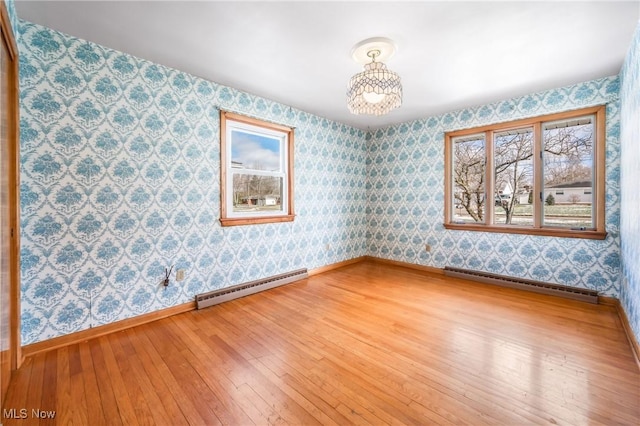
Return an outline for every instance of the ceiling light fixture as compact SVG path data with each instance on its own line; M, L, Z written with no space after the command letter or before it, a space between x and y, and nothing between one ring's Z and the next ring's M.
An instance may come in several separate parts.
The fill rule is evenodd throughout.
M399 75L392 71L388 70L386 65L381 61L385 61L395 54L396 44L388 38L377 37L365 40L355 45L352 51L353 60L364 64L364 71L353 76L349 82L347 94L347 104L350 112L356 114L383 115L400 106L402 102L402 87Z

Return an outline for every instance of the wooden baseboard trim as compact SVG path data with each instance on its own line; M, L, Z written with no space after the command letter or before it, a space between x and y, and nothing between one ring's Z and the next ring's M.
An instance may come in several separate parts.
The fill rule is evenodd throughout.
M602 304L615 307L621 322L626 335L628 341L630 345L639 369L640 369L640 346L634 334L627 316L621 303L619 299L611 297L605 296L599 296L599 302Z
M108 334L124 330L133 327L196 309L196 303L195 302L189 302L138 316L69 334L24 346L21 349L22 360L30 356L62 347L82 342ZM309 276L315 275L345 266L363 261L365 256L359 257L309 270L308 273Z
M82 342L108 334L124 330L133 327L196 309L195 301L193 301L123 320L39 342L21 347L22 360L30 356L62 347ZM444 270L440 268L425 266L366 255L309 270L307 275L312 276L364 261L403 267L433 274L444 275ZM615 307L637 363L640 369L640 346L634 335L625 312L619 300L613 297L599 296L599 303Z
M618 299L614 297L607 296L603 296L599 295L598 298L598 303L603 305L617 307L615 308L621 307Z
M444 270L440 268L409 263L407 262L398 261L387 259L371 256L364 256L365 260L371 261L375 263L379 263L403 267L433 274L444 275Z
M327 265L312 269L308 271L308 275L311 276L326 272L335 269L356 263L362 262L368 256L361 256L355 258L335 263Z
M194 301L193 301L130 318L73 333L39 342L28 345L22 347L22 354L25 358L37 354L73 344L82 342L108 334L124 330L133 327L189 311L194 310L196 306Z

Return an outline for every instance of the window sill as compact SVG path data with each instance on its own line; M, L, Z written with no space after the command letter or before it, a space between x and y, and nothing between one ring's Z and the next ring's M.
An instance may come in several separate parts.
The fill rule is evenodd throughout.
M267 216L253 217L231 218L220 218L221 225L224 227L228 226L232 226L249 225L258 224L273 223L290 222L294 221L295 215L282 215L280 216Z
M458 224L444 223L445 229L481 232L506 233L556 237L604 240L607 235L607 231L589 230L577 230L557 228L538 228L492 225L494 226L467 224Z

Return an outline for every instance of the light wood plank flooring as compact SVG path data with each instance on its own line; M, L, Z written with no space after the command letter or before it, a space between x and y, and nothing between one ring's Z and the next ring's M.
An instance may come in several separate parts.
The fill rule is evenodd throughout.
M318 275L302 281L200 311L190 312L28 358L14 377L5 406L28 415L22 420L3 418L3 425L54 424L68 425L137 424L179 425L356 424L493 424L510 425L533 424L640 424L640 374L614 308L589 304L425 274L400 267L363 262ZM34 419L33 410L56 411L55 420Z

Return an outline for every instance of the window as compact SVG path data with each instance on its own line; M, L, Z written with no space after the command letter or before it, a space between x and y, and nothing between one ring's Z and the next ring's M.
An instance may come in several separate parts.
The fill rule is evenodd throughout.
M294 221L293 199L293 129L285 126L270 123L232 113L221 111L221 118L221 224L225 226Z
M454 229L600 239L604 239L606 235L604 224L605 128L605 106L600 106L581 110L452 132L445 134L445 228Z

